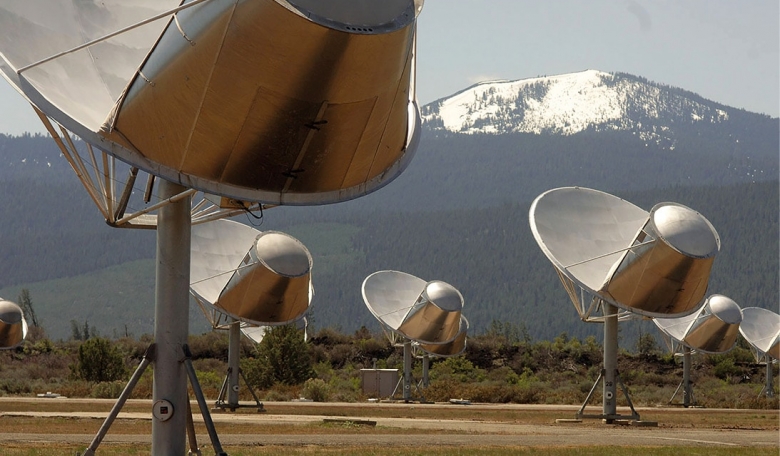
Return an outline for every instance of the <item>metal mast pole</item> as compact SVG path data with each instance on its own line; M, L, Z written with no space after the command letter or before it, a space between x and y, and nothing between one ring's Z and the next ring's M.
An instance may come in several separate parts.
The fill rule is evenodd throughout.
M683 346L683 406L687 408L691 405L692 401L692 387L690 379L691 361L691 350L688 346Z
M611 424L614 420L608 417L616 417L616 395L617 387L616 383L617 365L618 331L618 310L614 305L604 302L604 367L603 390L603 414L607 417L606 421Z
M403 343L404 359L403 396L404 401L408 402L411 401L412 373L412 356L411 341L407 340Z
M239 402L239 364L240 342L240 321L234 320L229 326L229 341L228 364L228 390L227 394L228 400L228 409L232 406L237 407Z
M773 384L773 378L772 359L769 354L765 354L766 368L766 381L765 385L766 391L766 397L770 398L774 397Z
M191 201L189 196L161 207L158 214L157 227L155 314L154 336L157 349L154 365L153 390L152 456L182 455L186 453L186 430L188 397L187 388L187 374L183 362L183 347L187 342L188 331L191 224L190 216ZM160 179L160 198L166 199L184 191L185 187Z
M424 353L422 359L422 381L423 387L429 387L429 371L430 359L428 353Z

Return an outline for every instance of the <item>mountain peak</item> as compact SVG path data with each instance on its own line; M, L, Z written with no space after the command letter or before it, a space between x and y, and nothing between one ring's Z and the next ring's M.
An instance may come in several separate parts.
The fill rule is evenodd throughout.
M498 134L519 132L540 134L544 133L568 135L591 129L598 131L617 130L640 132L651 138L662 139L664 131L676 122L690 123L701 122L718 123L729 119L727 107L706 100L692 93L648 81L643 78L621 73L610 73L594 70L587 70L582 72L510 81L495 81L481 82L451 96L426 105L422 109L423 125L433 130L470 134Z

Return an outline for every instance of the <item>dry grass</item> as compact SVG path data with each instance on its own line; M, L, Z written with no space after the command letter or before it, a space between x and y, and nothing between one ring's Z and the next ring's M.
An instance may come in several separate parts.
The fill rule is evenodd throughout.
M584 448L580 447L501 447L481 446L451 447L434 447L422 445L412 449L407 448L399 449L372 447L350 447L328 448L316 447L294 448L287 446L271 446L255 447L245 446L231 447L228 452L232 456L294 455L319 456L357 456L374 455L397 456L469 456L477 454L487 456L541 455L550 456L623 456L627 454L638 454L650 456L676 456L682 454L689 456L735 456L747 454L754 456L776 456L777 449L759 449L751 448L749 452L744 449L719 449L695 447L611 447L600 446ZM46 448L39 448L26 444L11 444L3 447L3 456L55 456L82 455L85 446L71 445L47 444ZM136 445L113 445L99 447L100 456L147 456L151 454L149 448ZM204 448L204 454L210 454Z

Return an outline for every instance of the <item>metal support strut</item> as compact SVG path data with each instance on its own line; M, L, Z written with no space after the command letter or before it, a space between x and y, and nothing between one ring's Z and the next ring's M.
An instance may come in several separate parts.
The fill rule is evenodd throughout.
M576 415L576 419L590 418L604 419L607 424L612 424L617 419L628 419L638 421L639 415L634 408L627 390L621 380L617 368L618 322L618 309L613 305L603 302L604 324L604 367L585 400L582 406ZM603 380L602 414L584 414L584 410L599 383ZM630 407L632 414L627 416L617 414L617 389L619 385Z
M690 379L691 365L691 356L692 352L690 348L686 346L683 346L683 379L676 389L669 401L670 406L681 388L683 391L683 406L687 408L696 404L695 397L693 391L693 385Z
M410 402L416 400L412 398L412 387L414 387L419 395L419 402L425 402L425 399L421 391L417 382L415 382L412 373L412 352L411 341L407 340L403 342L404 356L404 370L403 375L399 380L390 398L394 398L400 386L403 384L403 400L406 402Z
M764 395L768 398L774 398L774 393L772 359L769 354L765 354L766 369L765 378L765 383L762 389L759 393L758 397Z
M640 416L634 407L627 389L620 378L618 370L614 371L614 377L625 397L631 411L631 415L618 415L616 411L610 414L606 413L600 414L585 414L584 411L587 405L599 384L605 376L605 371L603 368L599 375L580 409L575 416L578 419L588 418L595 419L602 419L606 420L607 424L612 424L617 419L626 419L636 421L640 421Z
M98 447L102 441L148 366L155 361L156 344L152 343L147 349L141 361L128 382L108 415L90 444L82 456L95 456ZM191 385L195 394L216 456L228 456L223 450L210 415L191 360L191 352L186 344L182 347L184 356L181 362L185 365ZM195 431L189 401L187 401L186 406L187 414L186 427L189 446L189 454L201 456L201 452L197 445Z
M221 386L219 395L215 403L215 408L227 409L232 412L241 407L256 407L258 412L265 412L264 405L258 398L240 368L239 362L240 358L240 322L236 320L229 324L229 337L228 366L226 375ZM247 386L255 402L255 405L240 404L238 395L239 389L239 379L242 379ZM227 403L225 400L227 395Z

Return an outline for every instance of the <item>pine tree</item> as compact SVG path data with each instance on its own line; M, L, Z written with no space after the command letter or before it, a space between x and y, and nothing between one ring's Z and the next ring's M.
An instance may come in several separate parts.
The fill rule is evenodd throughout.
M39 323L36 314L34 310L32 301L30 295L29 290L25 288L21 290L21 292L18 298L18 302L22 309L24 315L27 316L29 324L33 327L39 327Z

